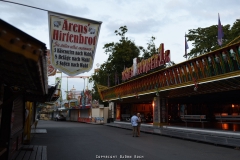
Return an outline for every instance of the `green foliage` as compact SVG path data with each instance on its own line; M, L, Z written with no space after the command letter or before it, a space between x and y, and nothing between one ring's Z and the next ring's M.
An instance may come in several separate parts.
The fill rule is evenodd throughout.
M217 44L218 25L212 25L212 26L204 28L190 29L187 35L186 36L188 39L188 41L193 41L192 46L193 44L193 49L187 54L189 58L195 57L212 51L218 49L222 47ZM233 24L232 28L229 24L224 26L223 27L224 36L223 39L223 46L227 45L227 44L240 35L240 21L238 20Z
M121 74L124 69L124 67L131 67L133 63L133 59L139 56L140 52L139 48L136 46L134 42L128 39L125 35L127 31L127 27L125 26L123 26L119 28L119 31L116 30L115 33L118 36L120 36L120 38L119 42L113 43L115 42L105 44L103 48L104 50L105 48L105 53L109 55L109 56L106 62L102 64L101 68L99 69L104 71L106 72L102 74L106 74L111 77L110 80L110 84L112 85L114 84L115 86L115 75L121 76ZM107 81L105 83L101 83L107 85Z
M152 36L150 40L147 44L147 49L145 49L141 46L138 48L143 52L142 59L147 59L154 55L155 54L159 53L158 52L158 50L155 45L154 41L156 38Z
M118 31L117 29L115 32L116 35L121 37L117 43L113 42L105 44L103 48L105 53L109 55L107 61L103 63L100 67L98 72L97 72L92 76L90 80L95 82L93 87L95 91L97 91L96 84L100 84L103 85L108 86L108 76L109 78L110 86L116 85L115 84L117 80L121 81L121 74L125 67L131 67L133 63L133 59L140 56L140 49L136 46L134 42L128 39L125 35L126 34L128 30L126 26L121 26ZM99 98L99 95L94 94L93 97Z

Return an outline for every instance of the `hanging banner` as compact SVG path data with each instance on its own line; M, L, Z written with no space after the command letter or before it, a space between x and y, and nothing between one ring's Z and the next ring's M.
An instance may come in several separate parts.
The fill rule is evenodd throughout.
M54 76L55 75L57 70L52 66L51 61L50 50L47 50L47 69L48 73L47 71L49 77L50 76Z
M51 59L51 63L53 67L57 69L70 76L74 76L82 73L90 71L92 69L96 50L101 24L102 22L71 16L52 12L48 12L49 22L50 45Z

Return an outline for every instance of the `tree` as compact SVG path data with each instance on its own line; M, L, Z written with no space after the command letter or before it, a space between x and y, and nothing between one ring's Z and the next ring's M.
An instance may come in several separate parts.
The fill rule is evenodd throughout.
M212 25L212 26L204 28L190 29L187 35L186 36L188 39L188 41L193 41L192 45L193 45L194 48L186 55L190 58L196 57L203 54L210 52L217 49L221 48L222 47L218 45L217 40L217 36L218 26L216 25ZM240 22L238 19L233 25L232 27L228 24L224 26L223 27L224 36L223 39L223 46L227 45L227 44L240 35Z
M234 40L234 39L239 41L240 31L240 19L236 20L231 28L229 36L229 39L227 43L228 43Z
M151 57L153 55L158 53L158 49L156 47L154 41L156 38L152 36L150 40L147 44L147 49L143 49L145 48L141 46L139 46L139 48L143 53L142 57L140 58L145 59L147 59Z
M119 29L114 32L117 36L120 36L120 39L117 43L113 42L105 44L103 48L105 53L109 55L107 61L103 63L99 69L99 71L94 74L90 79L90 82L94 81L94 85L93 87L96 92L97 90L96 84L100 84L103 85L108 86L108 80L110 84L111 85L115 85L117 81L121 81L121 74L123 70L127 67L131 67L133 63L133 59L140 56L140 49L136 46L134 42L128 39L129 38L124 35L126 34L128 30L126 26L121 26ZM96 98L100 96L94 94L95 95L92 96Z

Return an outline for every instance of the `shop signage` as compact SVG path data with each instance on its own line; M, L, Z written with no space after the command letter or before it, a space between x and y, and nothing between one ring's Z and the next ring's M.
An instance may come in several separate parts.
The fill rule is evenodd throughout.
M137 75L149 72L149 71L166 64L170 62L170 50L166 50L164 53L164 45L165 44L161 43L159 49L158 48L159 53L154 55L153 56L138 63L137 61L136 63L136 58L134 58L133 62L133 66L129 68L126 68L122 73L122 81L125 81Z
M51 59L51 63L53 67L57 69L70 76L74 76L91 70L93 65L99 35L100 31L100 27L102 22L81 18L62 14L52 12L48 12L49 22L50 45Z

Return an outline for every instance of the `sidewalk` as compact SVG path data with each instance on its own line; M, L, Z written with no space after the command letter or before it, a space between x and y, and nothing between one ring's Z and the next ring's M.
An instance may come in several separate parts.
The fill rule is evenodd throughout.
M92 122L84 122L88 124L99 125L104 125L104 123L100 123Z
M175 137L179 138L192 140L210 143L228 146L239 148L240 146L240 132L226 131L222 130L206 129L196 128L186 127L172 126L168 126L156 127L150 124L141 124L140 131L142 132L161 135ZM115 121L112 123L103 124L107 126L120 128L132 130L132 127L130 122L123 122Z
M13 159L14 160L47 160L47 146L43 146L31 145L23 145L23 146L15 156Z
M140 129L141 132L149 133L154 134L159 134L161 133L160 128L161 127L154 127L153 125L149 124L143 124L142 122ZM132 127L130 122L121 122L115 121L111 123L107 123L103 125L114 127L122 128L132 130Z

